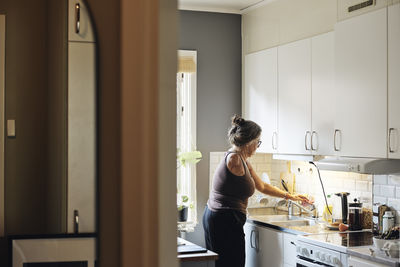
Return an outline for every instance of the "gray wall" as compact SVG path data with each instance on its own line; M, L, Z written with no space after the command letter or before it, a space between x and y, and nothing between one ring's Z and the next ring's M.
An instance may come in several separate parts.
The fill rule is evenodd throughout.
M230 125L230 117L234 114L241 114L241 15L187 11L180 11L179 49L197 50L197 139L197 148L203 153L203 158L197 165L197 199L199 224L194 233L187 233L186 238L195 243L205 246L201 220L209 193L209 153L213 151L225 151L229 146L227 140L227 131Z

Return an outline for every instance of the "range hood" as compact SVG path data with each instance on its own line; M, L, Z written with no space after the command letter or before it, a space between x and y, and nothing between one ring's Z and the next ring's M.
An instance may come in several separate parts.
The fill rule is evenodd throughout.
M387 174L400 173L400 159L386 159L364 158L358 158L338 157L318 156L314 156L314 162L318 167L321 170L341 171L361 173L368 174Z

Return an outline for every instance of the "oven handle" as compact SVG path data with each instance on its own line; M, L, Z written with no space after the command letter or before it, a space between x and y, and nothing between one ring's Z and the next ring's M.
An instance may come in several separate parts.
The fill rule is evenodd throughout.
M309 267L318 267L323 266L325 265L311 262L301 259L297 257L296 260L296 267L302 266Z

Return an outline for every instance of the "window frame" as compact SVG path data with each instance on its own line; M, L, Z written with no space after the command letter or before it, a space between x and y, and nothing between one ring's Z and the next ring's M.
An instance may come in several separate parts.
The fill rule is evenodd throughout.
M197 91L197 72L179 72L178 69L177 76L177 152L188 152L197 150L197 131L196 127L197 109L196 101ZM197 224L198 223L197 216L196 176L196 164L190 163L185 166L181 166L181 164L178 160L177 165L177 203L179 203L181 195L188 195L190 207L188 213L188 220L185 222L178 222L178 230L188 232L192 232ZM178 62L180 57L192 57L197 69L197 51L191 50L178 50ZM182 150L182 138L181 140L182 132L182 126L186 127L190 124L190 130L185 132L190 136L186 136L184 141L186 144L183 147L185 151ZM186 122L183 123L179 118L179 113L182 112L182 104L184 110L189 111L189 117L186 117ZM183 86L189 86L190 92L182 96L180 89L182 89L178 82L187 83ZM183 173L190 176L190 179L181 178ZM185 109L186 105L189 105L190 109ZM190 142L190 146L186 143ZM185 100L181 101L183 97ZM186 101L186 103L181 103Z

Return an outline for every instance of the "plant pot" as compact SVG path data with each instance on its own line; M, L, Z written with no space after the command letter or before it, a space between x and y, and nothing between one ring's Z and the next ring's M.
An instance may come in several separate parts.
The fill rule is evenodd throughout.
M188 213L188 207L183 207L182 209L178 210L178 221L181 222L185 222L187 221Z

